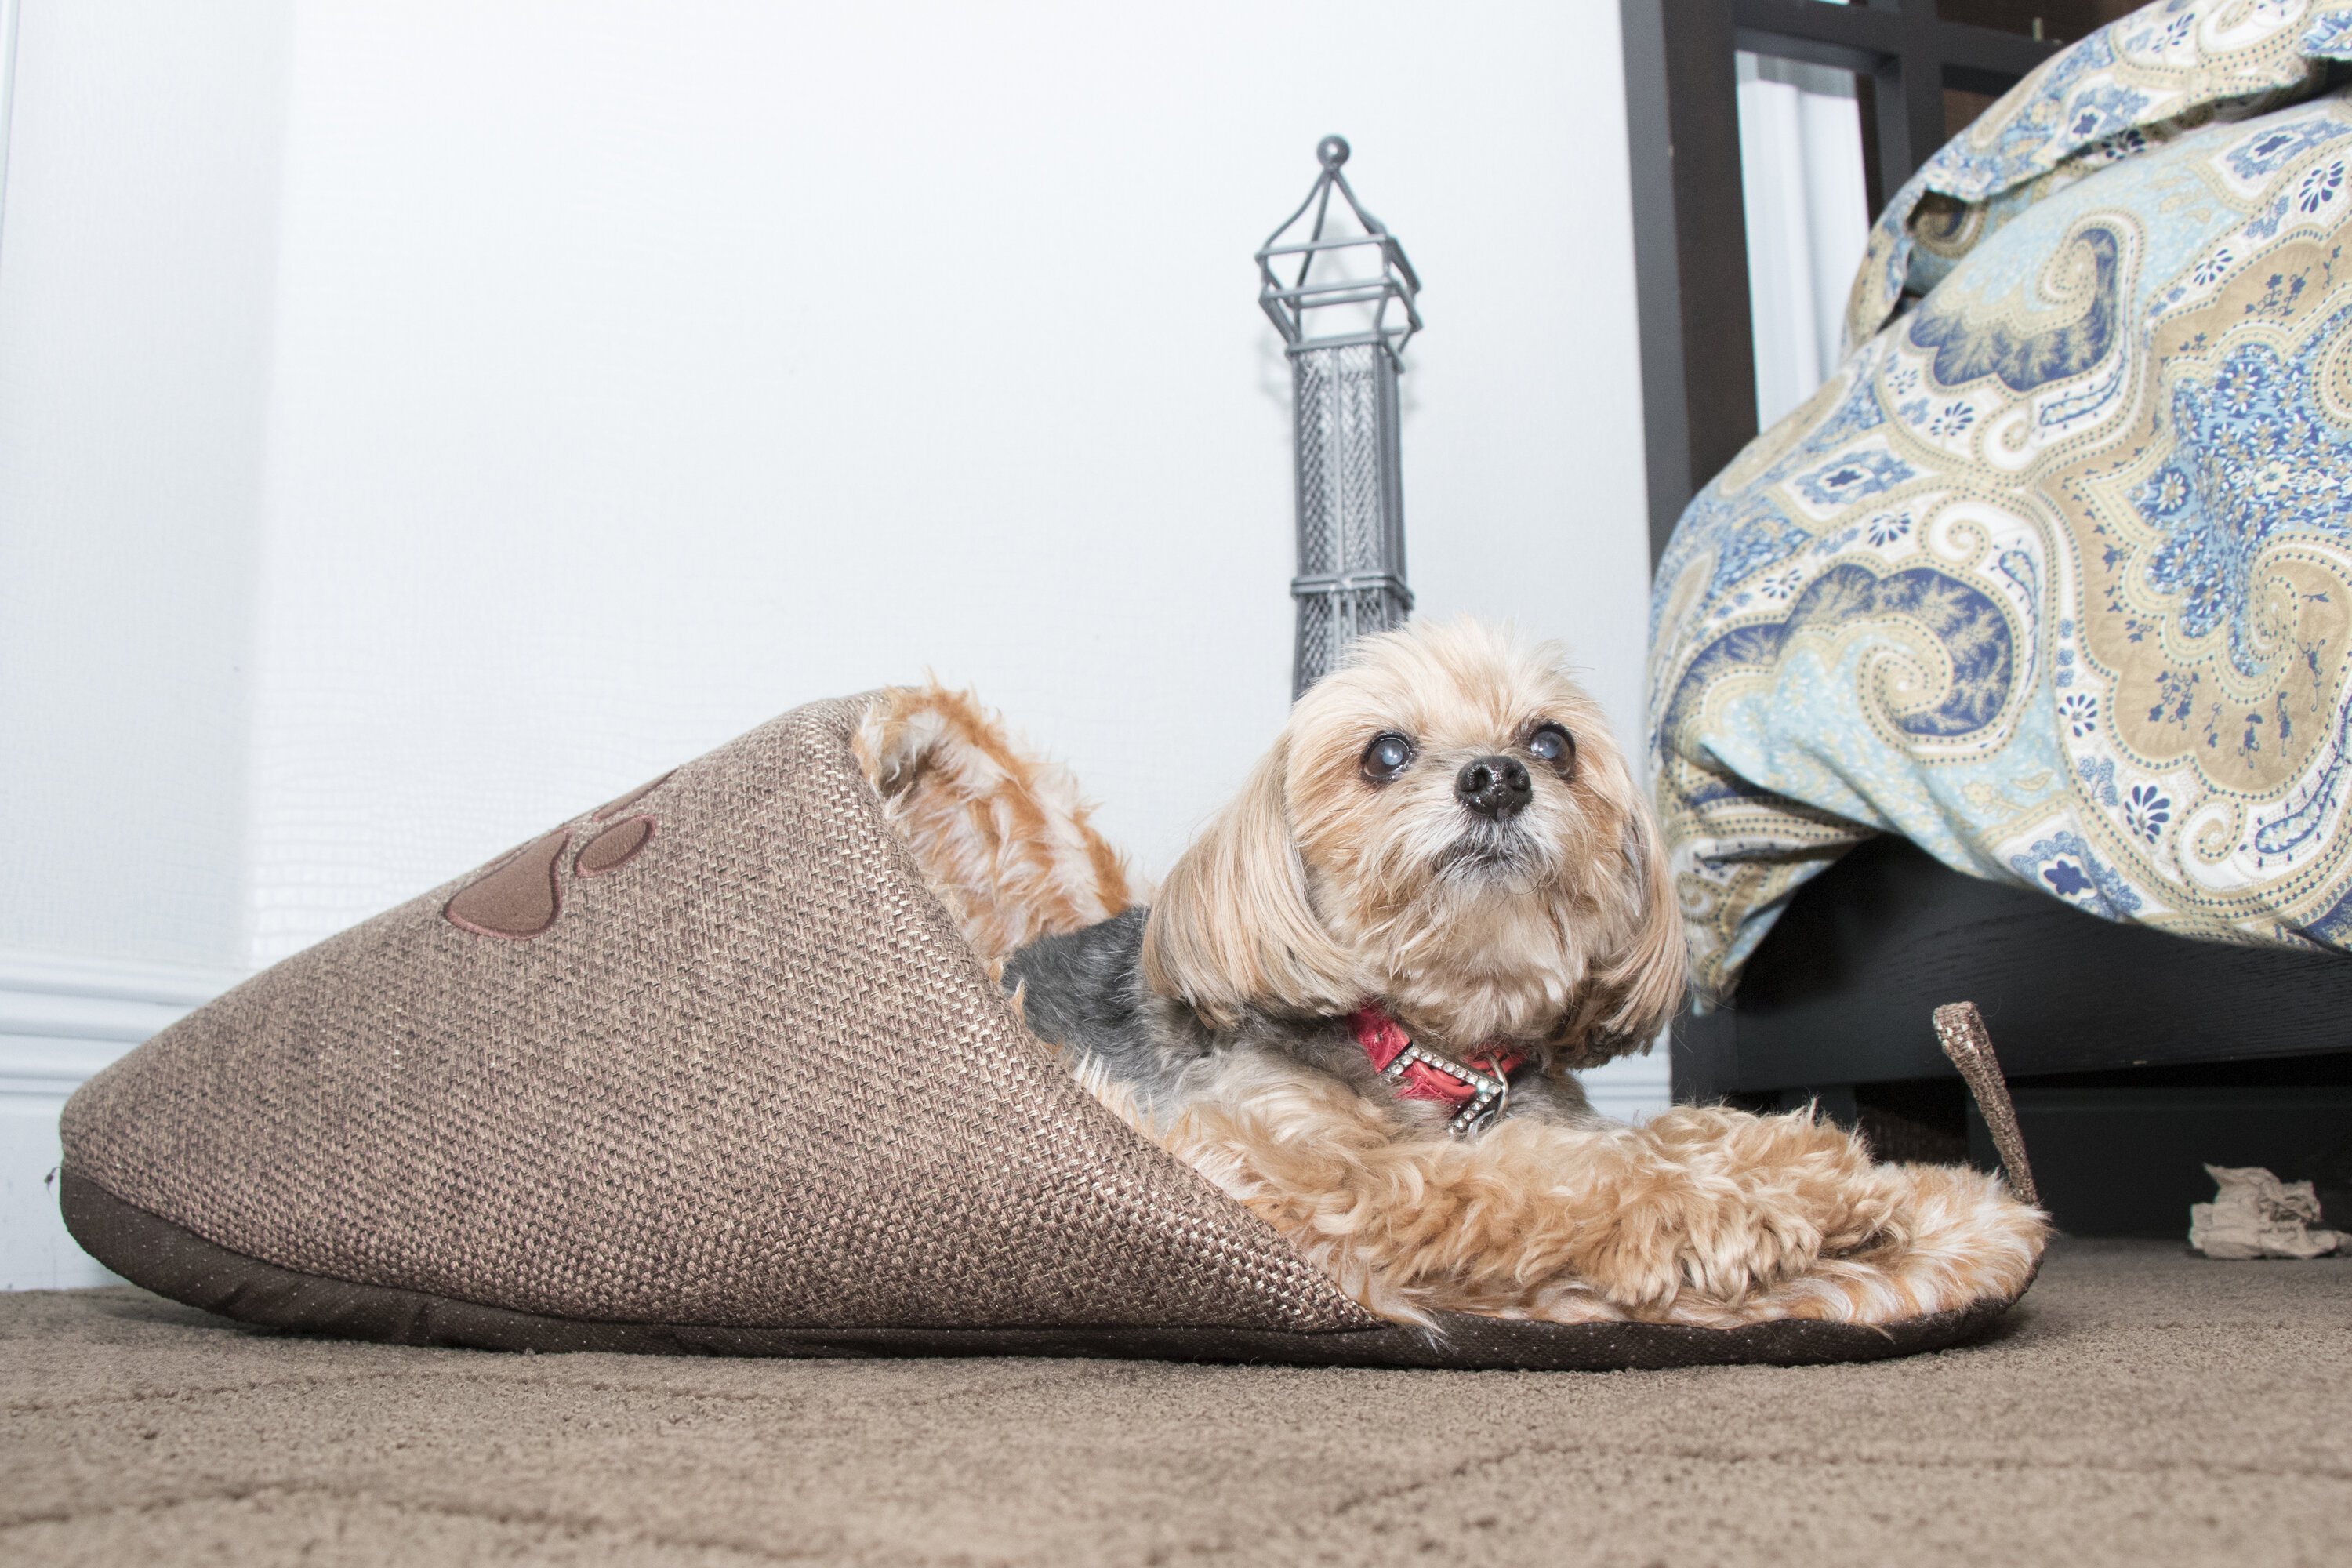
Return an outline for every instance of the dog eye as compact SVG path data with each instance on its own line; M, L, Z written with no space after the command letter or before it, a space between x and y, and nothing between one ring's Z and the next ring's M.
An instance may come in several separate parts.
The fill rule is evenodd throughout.
M1565 729L1556 723L1544 723L1537 727L1529 736L1527 744L1528 750L1538 758L1553 764L1555 768L1564 771L1573 763L1576 749L1573 738Z
M1364 775L1376 782L1387 782L1401 773L1412 761L1414 754L1412 744L1408 738L1394 732L1383 732L1373 739L1364 752L1361 765Z

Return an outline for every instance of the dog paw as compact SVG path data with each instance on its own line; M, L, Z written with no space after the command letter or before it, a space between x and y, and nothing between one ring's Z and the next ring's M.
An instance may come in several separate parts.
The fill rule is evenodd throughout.
M1634 1311L1664 1309L1685 1296L1725 1305L1745 1301L1811 1273L1826 1258L1864 1252L1881 1245L1893 1208L1866 1147L1843 1130L1802 1114L1762 1117L1715 1108L1676 1108L1644 1125L1612 1173L1618 1199L1591 1235L1583 1273L1609 1300Z
M1726 1303L1741 1301L1803 1274L1821 1256L1818 1239L1808 1228L1735 1194L1705 1194L1687 1191L1629 1205L1616 1215L1608 1234L1586 1254L1577 1272L1609 1301L1637 1313L1664 1310L1688 1297Z
M1997 1178L1962 1167L1880 1164L1858 1137L1803 1114L1759 1117L1717 1110L1677 1109L1644 1125L1658 1163L1637 1167L1651 1182L1616 1219L1616 1251L1599 1256L1593 1280L1602 1295L1641 1316L1717 1325L1788 1316L1885 1323L2016 1293L2031 1277L2046 1234L2046 1217L2011 1196Z
M592 879L615 872L635 859L655 837L659 824L652 815L620 815L671 778L674 769L589 814L586 826L557 829L500 862L450 899L443 911L448 922L477 935L509 941L530 940L552 929L563 912L566 879L564 862L575 837L597 826L570 862L572 879Z

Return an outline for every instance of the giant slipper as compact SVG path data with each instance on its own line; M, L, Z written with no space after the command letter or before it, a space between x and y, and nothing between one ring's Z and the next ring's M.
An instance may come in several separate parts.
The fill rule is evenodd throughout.
M858 742L875 698L806 705L457 880L285 960L171 1027L87 1083L65 1110L62 1206L76 1239L122 1277L176 1300L252 1323L408 1344L808 1356L929 1353L1095 1355L1421 1367L1615 1368L1879 1359L1953 1345L1984 1330L2013 1297L1884 1325L1786 1319L1724 1328L1622 1321L1562 1324L1447 1314L1432 1332L1370 1315L1254 1215L1135 1131L1069 1077L1002 996L955 888L935 890Z

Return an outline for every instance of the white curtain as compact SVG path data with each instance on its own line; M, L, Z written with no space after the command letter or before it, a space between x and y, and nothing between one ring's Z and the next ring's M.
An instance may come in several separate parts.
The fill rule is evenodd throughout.
M1869 217L1853 74L1843 70L1741 52L1737 57L1737 80L1759 427L1768 428L1808 396L1838 366L1841 324L1851 280L1864 248Z

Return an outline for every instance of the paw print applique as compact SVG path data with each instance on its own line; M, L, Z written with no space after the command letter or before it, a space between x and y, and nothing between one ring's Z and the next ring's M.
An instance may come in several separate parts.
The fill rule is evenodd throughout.
M444 909L445 918L458 928L484 936L504 940L529 940L551 929L563 911L563 861L577 830L569 826L554 831L503 861L454 896ZM615 872L640 854L656 835L657 824L651 815L621 816L634 804L671 778L675 769L595 810L589 823L609 824L593 835L572 860L572 878L589 879Z

